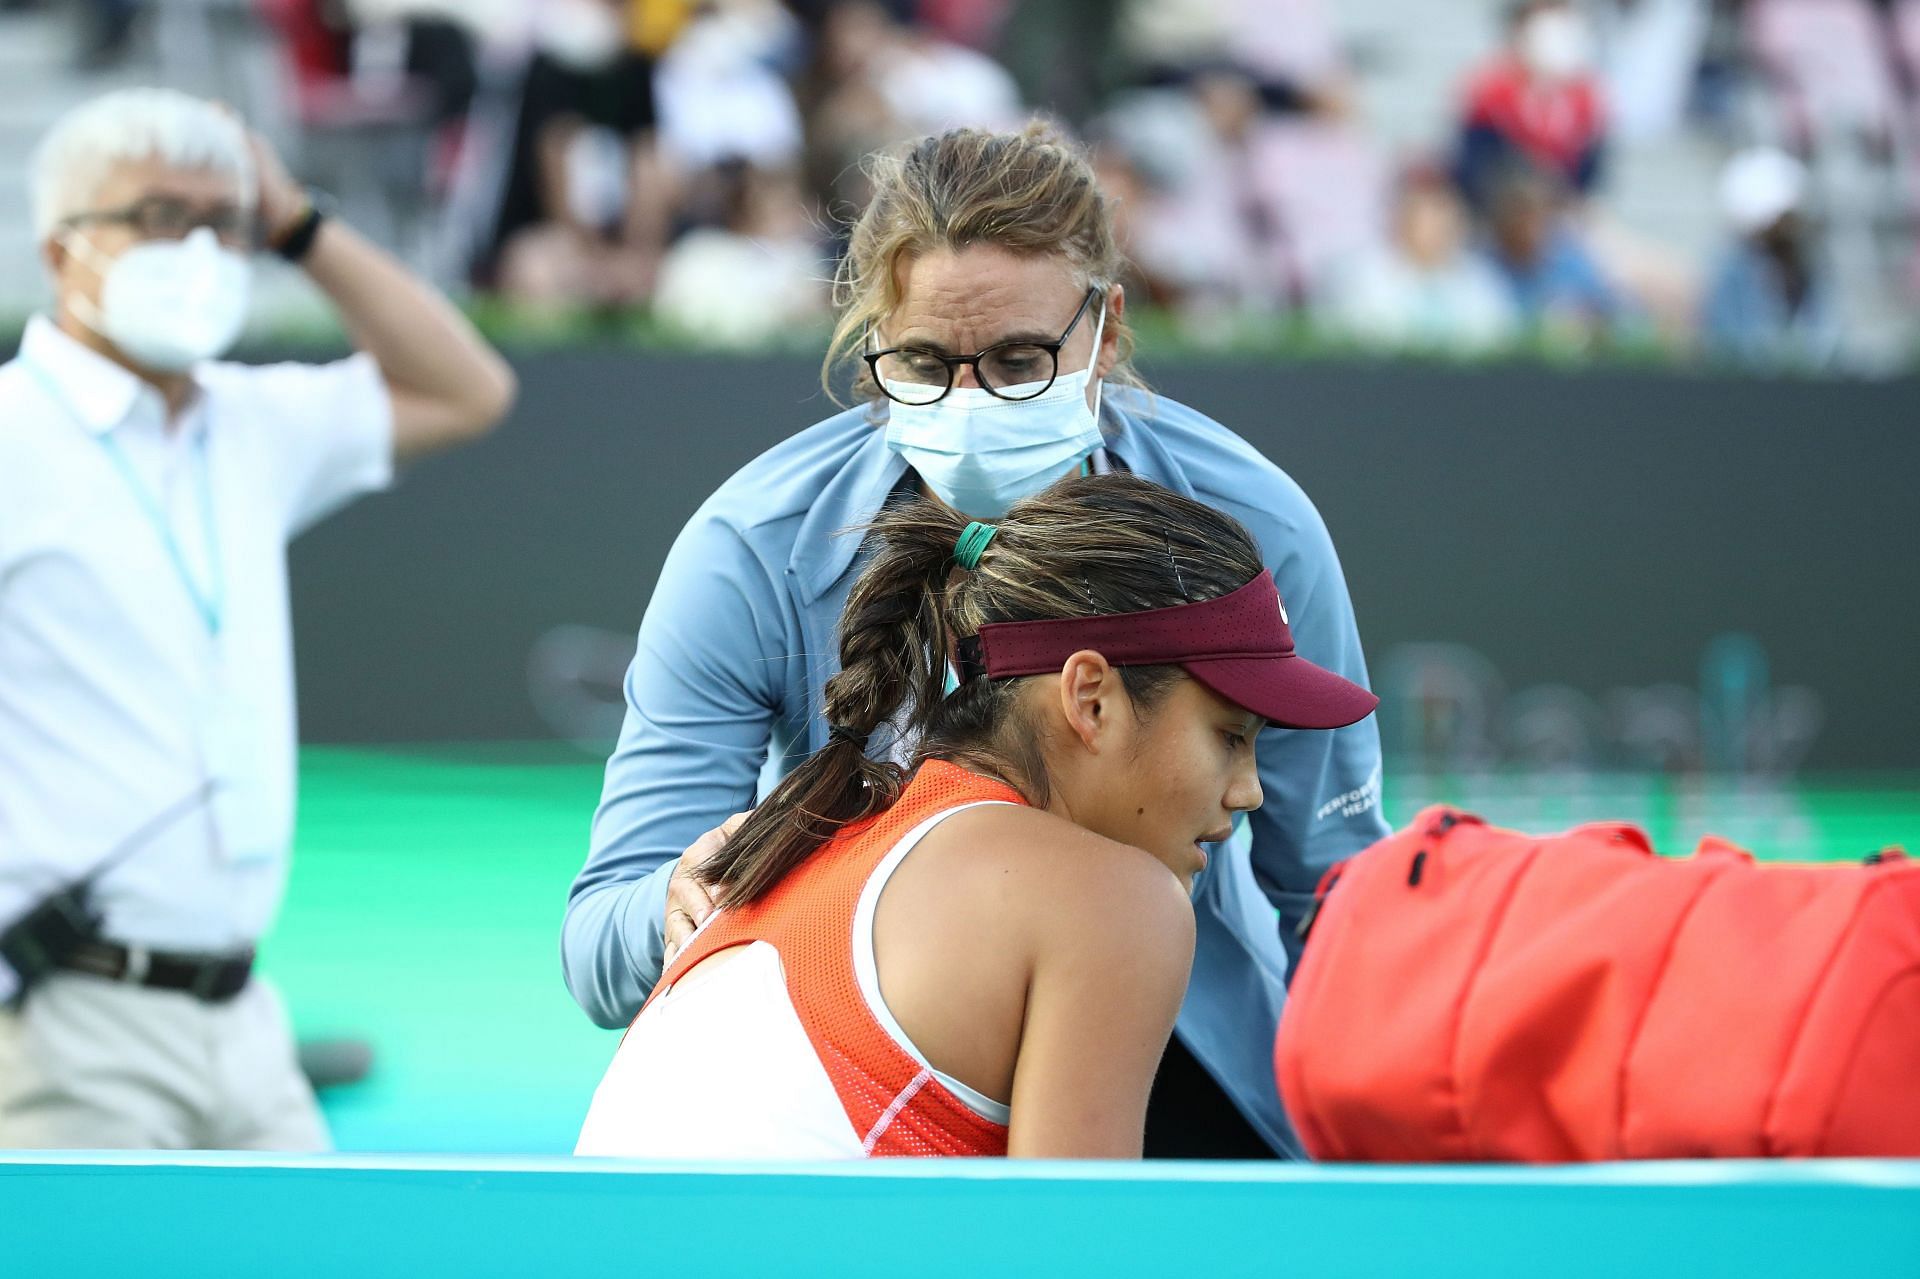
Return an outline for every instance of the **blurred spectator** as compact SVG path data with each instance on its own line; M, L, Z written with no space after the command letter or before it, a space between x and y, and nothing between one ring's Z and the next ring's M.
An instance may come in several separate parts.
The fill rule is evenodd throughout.
M477 89L477 54L473 32L429 0L358 0L350 5L336 0L254 0L258 14L279 36L291 81L291 107L304 132L310 135L409 125L429 130L457 124L469 109ZM459 130L448 128L435 169L448 167ZM439 186L439 172L429 175L429 186Z
M645 54L657 58L673 44L700 10L707 7L707 0L634 0L628 6L628 29L631 45ZM472 0L452 0L457 3L470 3Z
M672 244L662 264L654 300L655 314L662 322L688 336L720 346L755 346L829 316L828 265L824 263L796 174L735 161L722 169L726 214L723 225L691 229Z
M619 0L543 0L534 27L536 50L527 69L492 273L498 290L511 298L536 303L633 304L649 295L669 228L673 196L660 161L656 138L652 61L630 44L628 14Z
M1509 165L1490 186L1489 244L1493 260L1523 321L1546 337L1583 343L1606 335L1623 315L1622 302L1601 272L1574 225L1564 216L1564 192L1554 177L1522 162Z
M1189 93L1206 130L1205 163L1189 173L1199 202L1211 201L1226 233L1221 246L1230 254L1222 264L1227 289L1241 302L1290 309L1303 296L1302 282L1288 242L1290 228L1259 185L1258 146L1263 129L1264 102L1257 82L1243 71L1223 68L1201 72L1189 84Z
M1260 105L1256 90L1242 75L1215 71L1197 79L1186 92L1155 90L1133 95L1099 122L1098 171L1108 192L1120 198L1120 227L1128 254L1155 302L1175 308L1190 320L1249 309L1283 307L1292 302L1293 279L1276 219L1255 201L1247 168L1246 142L1257 121Z
M136 15L162 35L179 12L261 15L276 35L302 163L379 238L520 300L619 307L648 303L675 235L703 232L683 258L718 276L719 248L766 240L797 262L806 234L742 229L743 189L800 188L792 214L827 248L867 199L861 161L875 150L959 124L1008 129L1024 119L1023 97L1092 124L1100 182L1114 196L1141 298L1173 309L1193 335L1243 333L1242 321L1305 306L1362 340L1474 351L1499 342L1508 317L1594 335L1622 320L1684 347L1727 313L1705 299L1713 221L1704 156L1731 138L1772 137L1806 160L1817 195L1819 276L1849 315L1849 347L1895 349L1920 284L1920 0L1501 0L1503 46L1465 75L1458 119L1436 121L1481 243L1465 249L1453 195L1424 178L1389 190L1382 118L1429 111L1436 77L1460 85L1463 51L1435 40L1431 71L1373 56L1356 82L1348 45L1365 54L1411 6L1368 0L1338 10L1329 0L218 0L0 0L0 9L71 6L116 50ZM1758 234L1745 234L1712 265L1716 291L1761 260ZM1592 200L1609 149L1622 149L1616 190ZM1504 181L1519 162L1546 176L1547 187ZM1506 304L1485 308L1487 270L1502 281ZM1370 111L1354 110L1357 83L1368 90ZM1515 185L1495 219L1496 189Z
M814 13L812 61L801 77L800 99L808 124L809 173L814 187L840 215L858 211L868 199L858 162L869 153L901 141L962 126L999 130L1017 127L1024 113L1014 79L990 57L911 25L911 0L831 0L810 8Z
M1517 158L1559 178L1569 190L1584 195L1591 191L1599 174L1605 126L1600 85L1592 69L1592 38L1585 18L1566 0L1519 0L1509 7L1507 48L1470 78L1459 138L1458 178L1471 203L1481 211L1490 207L1493 185Z
M1225 71L1241 75L1257 90L1265 110L1321 112L1343 110L1347 95L1345 63L1332 17L1324 0L1130 0L1121 7L1120 39L1147 84L1158 87L1185 85L1198 76Z
M1330 269L1370 247L1387 218L1391 182L1381 150L1356 122L1347 118L1269 115L1259 125L1248 142L1247 157L1251 203L1277 229L1292 299L1303 300L1324 287Z
M941 38L904 20L904 6L850 0L835 7L836 62L856 69L844 89L844 105L858 115L873 101L884 111L888 128L901 138L916 137L958 127L1001 128L1017 126L1025 112L1012 77L990 57ZM825 109L833 111L839 103L829 101Z
M409 256L438 233L439 202L447 194L466 134L466 117L478 85L475 44L469 29L432 0L252 0L252 16L278 40L281 102L275 113L290 115L303 168L361 222L371 236ZM209 40L208 59L219 60L246 44L224 44L236 26L232 9L188 5L159 10L158 20L179 22L170 40ZM197 11L202 27L182 16Z
M1803 166L1791 156L1771 148L1756 148L1736 156L1725 169L1721 186L1722 209L1735 236L1713 274L1703 317L1703 341L1711 354L1753 365L1819 368L1830 366L1842 351L1842 328L1830 281L1815 259L1803 214L1807 175Z
M1129 67L1119 48L1115 0L989 0L976 6L975 0L921 0L920 14L942 21L944 12L967 6L986 11L1004 8L1008 11L997 18L998 40L986 44L950 27L942 27L956 39L992 53L1018 84L1024 101L1038 104L1058 119L1075 122L1090 121L1128 78Z
M1920 127L1920 0L1893 0L1888 18L1891 28L1896 65L1906 89L1909 114L1914 125Z
M76 63L80 70L103 70L118 64L127 52L142 0L86 0L82 5L82 28Z
M1095 121L1089 158L1098 184L1111 209L1115 236L1124 270L1123 283L1130 305L1164 307L1168 303L1163 281L1142 266L1142 243L1149 209L1161 197L1157 182L1145 163L1129 147L1106 132L1101 121Z
M1907 136L1920 145L1920 0L1896 0L1890 18L1894 34L1894 46L1902 81L1906 88ZM1904 286L1904 302L1910 310L1920 311L1920 163L1913 163L1910 156L1909 187L1910 221Z
M1898 89L1890 50L1893 36L1869 0L1748 0L1743 10L1746 37L1753 58L1774 93L1782 134L1802 155L1838 138L1854 137L1881 151L1891 148L1900 130Z
M922 25L947 40L981 50L989 50L1002 40L1008 22L1016 11L1033 8L1031 1L1011 0L918 0L915 14Z
M783 169L798 163L804 130L791 89L776 67L791 57L800 39L798 24L776 0L734 0L714 5L687 25L660 58L655 83L661 143L667 161L679 175L693 175L739 159L764 168Z
M481 32L476 23L478 5L456 6L449 0L349 0L348 9L354 22L351 75L365 90L386 83L400 84L420 96L427 120L437 127L456 121L468 112L478 88L478 44Z
M304 118L325 107L325 99L340 87L350 85L353 59L353 26L341 5L324 0L259 0L258 11L270 28L277 33L286 69L290 72L292 104L296 114Z
M1258 84L1240 70L1216 69L1195 75L1181 87L1135 92L1096 122L1097 166L1110 190L1122 196L1121 225L1133 260L1155 300L1180 309L1189 321L1221 319L1233 312L1290 310L1318 291L1327 268L1365 248L1380 217L1383 176L1374 147L1347 121L1267 112Z
M1436 167L1409 168L1399 184L1388 240L1354 259L1336 273L1320 307L1325 327L1370 345L1468 354L1482 352L1511 340L1518 328L1515 304L1497 272L1469 245L1470 223L1464 201L1448 175Z
M1603 0L1594 10L1604 64L1609 133L1624 143L1665 137L1677 132L1685 121L1710 31L1712 0Z

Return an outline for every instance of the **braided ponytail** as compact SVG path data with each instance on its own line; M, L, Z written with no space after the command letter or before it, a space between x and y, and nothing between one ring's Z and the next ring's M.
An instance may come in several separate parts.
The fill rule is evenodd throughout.
M722 905L745 904L763 895L842 828L890 807L900 793L905 776L897 764L868 757L869 738L904 706L916 721L943 696L948 652L944 597L956 541L966 521L943 506L916 501L877 520L868 536L873 553L852 591L839 627L840 670L824 685L824 709L830 738L782 781L696 875L703 883L723 890Z

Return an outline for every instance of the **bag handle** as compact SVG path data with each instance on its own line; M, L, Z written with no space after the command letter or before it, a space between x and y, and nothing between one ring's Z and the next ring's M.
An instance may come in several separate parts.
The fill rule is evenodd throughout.
M1328 897L1352 859L1346 859L1332 865L1322 876L1314 891L1314 900L1295 928L1296 935L1304 945ZM1484 820L1477 815L1441 806L1430 810L1424 833L1428 840L1437 840L1455 827L1462 824L1485 825ZM1416 854L1415 867L1409 881L1411 886L1418 885L1427 855L1424 850Z
M1656 851L1644 830L1631 823L1620 821L1597 821L1582 824L1572 829L1569 834L1599 839L1608 842L1625 844L1651 855Z
M1295 927L1295 934L1304 945L1329 894L1344 872L1351 858L1335 863L1323 874L1314 891L1314 898L1308 909Z
M1751 851L1720 836L1707 835L1700 840L1693 854L1695 858L1712 857L1729 857L1745 863L1751 863L1755 860Z
M1428 840L1437 840L1445 835L1458 825L1467 824L1485 826L1484 819L1475 814L1447 807L1441 807L1436 810L1429 810L1432 814L1425 826L1424 834Z

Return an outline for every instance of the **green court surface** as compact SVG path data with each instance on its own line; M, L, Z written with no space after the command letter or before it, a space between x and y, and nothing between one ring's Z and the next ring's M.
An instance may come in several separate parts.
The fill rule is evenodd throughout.
M297 848L286 907L263 948L265 970L282 986L303 1037L346 1035L371 1041L376 1056L371 1077L324 1098L342 1150L543 1153L568 1151L618 1034L594 1028L573 1004L560 979L557 937L567 889L585 854L602 764L565 746L528 744L386 750L305 748ZM1893 842L1920 850L1920 778L1829 779L1787 787L1624 778L1400 776L1388 770L1387 815L1397 824L1427 801L1461 802L1500 824L1545 830L1603 816L1643 822L1664 851L1683 852L1707 829L1739 840L1767 856L1852 858Z

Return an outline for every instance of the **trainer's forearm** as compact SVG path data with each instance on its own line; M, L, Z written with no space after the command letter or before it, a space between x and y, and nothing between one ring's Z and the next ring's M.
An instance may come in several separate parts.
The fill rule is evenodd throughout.
M564 979L575 1000L598 1025L611 1028L627 1024L635 1016L661 975L664 950L664 917L667 888L679 859L667 860L644 879L601 885L570 898L562 927L562 963Z

